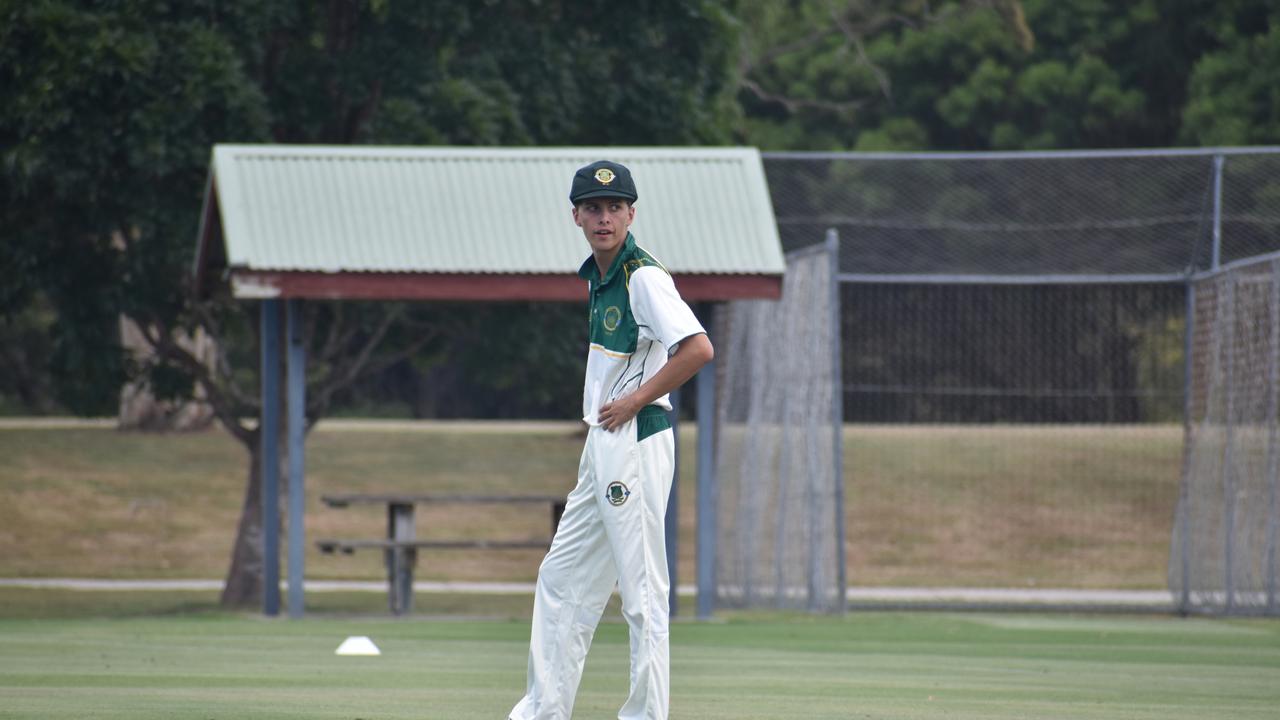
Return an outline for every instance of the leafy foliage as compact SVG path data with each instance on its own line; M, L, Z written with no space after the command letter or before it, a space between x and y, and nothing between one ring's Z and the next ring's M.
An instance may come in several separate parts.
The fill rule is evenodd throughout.
M1220 22L1210 27L1221 47L1203 55L1196 62L1189 80L1189 98L1182 116L1181 140L1192 144L1215 145L1241 145L1276 143L1280 138L1280 11L1272 7L1265 15L1261 7L1238 8L1232 22Z
M1096 0L1013 0L1006 2L874 3L797 0L789 3L746 2L743 8L746 30L741 63L746 141L771 149L858 150L958 150L1128 147L1220 142L1226 144L1276 142L1274 88L1280 87L1276 59L1275 10L1260 0L1107 3Z

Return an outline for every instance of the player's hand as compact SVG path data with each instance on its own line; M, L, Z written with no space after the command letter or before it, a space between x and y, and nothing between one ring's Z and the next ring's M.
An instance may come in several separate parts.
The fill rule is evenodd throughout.
M634 418L643 407L643 404L637 403L634 394L618 398L603 405L597 414L602 427L606 430L611 432L615 431Z

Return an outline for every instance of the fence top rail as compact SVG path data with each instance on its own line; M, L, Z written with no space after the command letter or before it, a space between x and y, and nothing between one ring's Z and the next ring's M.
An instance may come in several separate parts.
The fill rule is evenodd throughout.
M864 273L840 273L836 276L840 283L861 284L1005 285L1060 285L1083 284L1167 284L1186 283L1188 274L1053 274L1031 275L967 274L886 274Z
M1202 271L1191 275L1190 280L1197 281L1208 279L1223 273L1248 267L1259 264L1280 260L1280 250L1232 261L1215 268Z
M825 241L789 250L785 254L786 260L795 260L807 258L811 256L825 254L832 250Z
M941 161L993 160L1076 159L1089 159L1143 157L1177 157L1263 155L1280 154L1280 146L1255 146L1249 147L1096 149L1082 150L1019 151L933 152L862 152L778 151L762 152L761 157L766 160L852 160Z

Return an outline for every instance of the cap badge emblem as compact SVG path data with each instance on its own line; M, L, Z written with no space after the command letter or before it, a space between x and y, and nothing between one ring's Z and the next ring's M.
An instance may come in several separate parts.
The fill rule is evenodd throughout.
M595 179L602 184L607 185L611 183L615 178L615 174L609 168L599 168L594 175Z

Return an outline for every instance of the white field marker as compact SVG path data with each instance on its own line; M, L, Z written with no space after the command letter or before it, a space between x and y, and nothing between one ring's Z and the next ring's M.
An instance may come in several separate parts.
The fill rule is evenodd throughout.
M351 636L342 642L335 652L336 655L357 656L377 656L381 654L378 648L368 636Z

